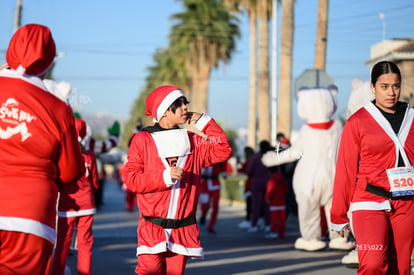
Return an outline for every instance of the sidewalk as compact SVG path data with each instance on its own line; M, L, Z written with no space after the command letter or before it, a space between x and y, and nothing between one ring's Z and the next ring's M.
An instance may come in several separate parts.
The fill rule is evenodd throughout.
M200 237L205 253L204 260L194 259L189 260L186 269L185 275L199 275L210 274L219 275L232 274L236 275L287 274L304 274L341 275L356 274L356 269L347 268L340 263L342 257L347 252L327 250L318 252L307 252L294 250L294 242L299 235L298 226L296 219L288 218L286 238L282 239L266 239L263 232L253 233L248 233L243 229L237 227L238 223L244 219L244 204L230 204L226 202L222 202L216 227L217 234L213 235L208 233L205 227L200 226ZM93 260L92 274L108 275L129 274L135 274L134 270L136 265L137 259L135 255L136 251L137 238L136 233L139 212L130 213L124 210L124 193L116 183L106 182L104 189L104 204L95 216L93 229L94 235ZM72 275L76 273L76 253L68 257L67 265L72 269Z

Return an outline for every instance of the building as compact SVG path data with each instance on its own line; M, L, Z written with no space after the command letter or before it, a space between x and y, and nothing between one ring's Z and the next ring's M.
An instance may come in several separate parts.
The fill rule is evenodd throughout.
M371 49L370 59L366 63L371 69L377 62L386 60L387 61L391 61L397 64L401 70L402 80L402 91L400 99L404 101L408 101L411 106L414 106L414 39L395 39L391 40L385 40L372 46Z

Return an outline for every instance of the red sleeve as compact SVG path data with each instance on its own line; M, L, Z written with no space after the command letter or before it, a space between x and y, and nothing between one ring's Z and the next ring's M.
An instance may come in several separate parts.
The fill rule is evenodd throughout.
M334 184L333 198L331 212L331 222L334 224L341 225L349 222L347 214L352 197L355 190L360 150L360 144L356 125L354 125L348 120L345 124L342 134L338 154Z
M203 137L194 134L195 143L199 150L201 154L202 166L207 167L213 165L213 164L227 161L232 155L232 150L228 139L225 133L222 129L214 120L215 119L210 119L202 131L208 138L207 140Z
M94 190L95 193L99 186L99 179L97 165L96 157L93 152L89 152L89 154L91 157L91 180L92 186Z
M155 145L150 133L144 132L139 132L133 139L127 155L127 161L123 169L124 182L129 190L136 193L147 193L163 191L169 188L165 183L163 175L165 168L161 160L158 156Z
M267 202L271 200L272 194L274 189L273 176L268 180L266 187L265 200L266 202L267 200Z
M75 181L81 177L85 172L85 167L83 158L81 154L80 145L77 139L77 135L76 133L73 114L69 107L67 107L68 111L66 117L68 125L65 131L62 135L61 143L59 152L57 158L57 165L59 172L59 178L61 182L65 183L69 183Z

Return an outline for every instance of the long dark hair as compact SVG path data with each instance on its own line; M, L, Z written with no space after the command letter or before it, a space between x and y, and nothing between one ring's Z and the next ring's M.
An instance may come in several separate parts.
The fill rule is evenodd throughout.
M398 67L395 63L388 61L382 61L377 63L376 63L372 69L371 74L371 84L375 86L375 84L377 80L380 76L384 74L393 73L397 74L401 82L401 75L400 71Z

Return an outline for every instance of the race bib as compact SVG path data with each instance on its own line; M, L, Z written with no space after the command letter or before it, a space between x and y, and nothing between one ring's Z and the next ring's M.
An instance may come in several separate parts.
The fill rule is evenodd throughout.
M413 172L412 167L395 167L397 168L392 168L386 170L390 186L390 190L392 197L407 196L414 195L414 176Z

